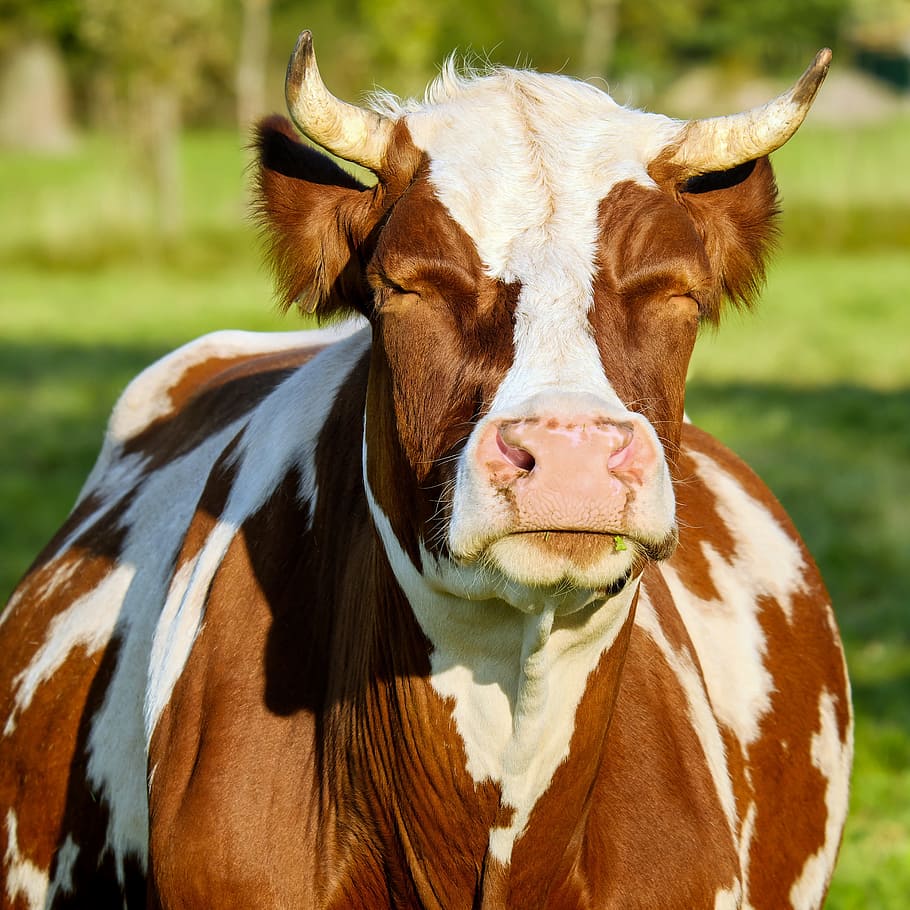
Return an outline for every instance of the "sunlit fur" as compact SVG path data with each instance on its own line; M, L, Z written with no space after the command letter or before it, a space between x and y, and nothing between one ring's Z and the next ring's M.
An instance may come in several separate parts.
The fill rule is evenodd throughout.
M849 687L833 614L816 568L780 506L745 464L683 419L685 369L701 322L717 322L724 298L746 301L760 282L777 199L767 160L691 181L673 167L677 122L620 107L593 85L505 68L459 75L450 63L422 102L376 101L395 121L375 185L367 187L298 139L288 121L271 117L258 126L257 209L281 299L330 318L358 312L369 324L331 339L214 335L165 358L132 382L115 410L100 457L69 519L23 580L0 624L0 907L118 907L509 908L818 908L827 890L846 811L853 734ZM522 426L542 430L554 468L502 437ZM586 465L605 489L564 481L565 464L587 481Z

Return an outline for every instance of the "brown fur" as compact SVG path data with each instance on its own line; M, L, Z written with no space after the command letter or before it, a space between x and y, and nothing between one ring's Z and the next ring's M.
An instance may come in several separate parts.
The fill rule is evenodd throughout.
M778 193L769 159L764 157L729 170L682 180L678 169L668 163L672 149L651 163L649 171L662 190L685 207L703 243L711 271L711 281L700 299L704 318L715 324L719 321L724 298L737 306L748 307L753 303L764 282L766 261L777 237Z
M265 237L267 252L273 268L280 301L286 308L296 301L302 309L326 318L342 310L363 309L369 296L364 280L364 266L369 254L371 233L405 186L417 165L417 156L404 127L390 153L387 171L374 187L366 187L322 152L302 142L288 119L274 115L262 121L256 129L255 144L258 155L255 210Z
M489 279L473 245L432 192L426 167L401 124L376 187L365 187L322 154L298 141L288 121L272 117L259 127L258 206L283 302L301 300L321 317L356 309L370 318L374 342L342 383L315 446L315 501L300 499L301 468L291 467L236 531L205 592L203 622L152 736L149 754L149 869L147 880L128 856L126 900L134 907L451 908L711 908L718 890L735 886L741 861L692 717L682 679L633 613L586 681L569 748L504 865L489 855L490 829L511 824L514 811L491 780L474 783L450 703L432 686L431 647L401 590L371 519L361 475L361 440L366 419L369 485L404 549L418 567L420 541L439 552L452 493L453 460L513 361L512 324L520 288ZM605 373L622 400L652 421L668 452L679 496L680 546L668 561L691 594L708 599L718 594L705 553L735 557L737 540L724 525L715 497L696 474L691 452L707 453L797 539L772 496L734 456L682 421L685 372L700 321L716 322L723 296L745 302L760 280L775 207L771 169L764 159L754 166L685 183L660 161L652 169L658 189L622 183L600 205L601 234L591 322ZM748 746L722 727L739 817L756 801L751 901L758 910L782 907L807 858L825 841L825 781L810 759L820 693L827 688L838 696L838 733L849 736L847 682L822 583L807 556L804 593L795 599L793 622L766 596L759 614L775 689L758 741ZM40 688L13 736L0 737L0 803L19 812L22 855L53 871L60 844L71 833L80 846L71 904L123 906L105 841L110 808L96 800L87 779L87 736L122 654L117 634L103 652L73 648L61 669ZM127 441L119 455L146 455L135 484L249 413L305 357L291 353L198 363L169 386L173 409ZM127 489L113 505L88 497L68 525L98 515L61 558L78 571L50 597L43 592L61 535L23 583L19 605L0 628L0 693L8 716L17 673L28 666L54 618L116 565L123 539L121 521L136 491ZM238 481L236 437L209 465L193 518L179 533L175 571L187 566L210 537ZM642 585L670 651L690 667L694 685L708 691L695 646L659 564L647 563ZM582 627L595 605L553 620L557 635ZM562 540L550 545L589 559L591 540Z

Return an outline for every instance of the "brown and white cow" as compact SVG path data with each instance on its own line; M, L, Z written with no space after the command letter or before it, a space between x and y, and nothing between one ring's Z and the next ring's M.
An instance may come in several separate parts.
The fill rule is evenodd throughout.
M849 689L835 623L818 571L780 506L745 464L682 417L687 363L700 325L716 323L724 300L747 303L760 280L777 201L768 155L796 131L829 65L823 51L790 93L745 115L685 123L620 107L599 89L564 77L501 69L465 77L448 66L420 103L377 98L369 111L340 103L321 85L306 32L289 66L288 102L299 127L327 149L374 170L379 182L365 188L276 117L259 127L259 202L281 293L324 316L356 312L366 319L345 334L213 334L170 355L136 378L115 408L101 455L69 519L20 584L0 625L0 849L3 907L328 908L811 908L823 903L846 814L852 731Z

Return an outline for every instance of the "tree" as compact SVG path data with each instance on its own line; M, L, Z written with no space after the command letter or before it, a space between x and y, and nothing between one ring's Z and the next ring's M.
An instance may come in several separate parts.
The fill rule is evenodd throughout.
M242 0L242 17L235 83L238 127L244 131L255 119L263 114L266 108L266 71L268 64L270 11L271 0Z
M153 187L159 229L164 236L175 236L182 228L182 192L179 162L179 141L183 106L202 89L206 68L227 55L224 0L159 0L145 4L115 0L81 0L80 36L95 57L99 75L109 81L112 96L122 107L124 124Z

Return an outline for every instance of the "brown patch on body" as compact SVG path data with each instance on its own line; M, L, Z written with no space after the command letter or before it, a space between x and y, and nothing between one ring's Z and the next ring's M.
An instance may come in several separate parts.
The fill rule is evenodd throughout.
M848 686L842 652L827 610L818 608L828 598L812 566L808 591L793 595L792 621L787 619L780 605L768 598L763 598L760 620L767 642L767 668L776 686L771 695L771 710L763 719L760 739L748 750L758 812L750 857L750 891L755 910L770 910L787 904L791 887L799 879L806 861L825 844L827 815L826 796L828 780L813 764L812 738L820 732L819 706L823 690L833 695L840 743L846 743L851 723Z
M298 368L324 349L324 345L278 351L273 353L243 354L228 357L210 356L187 367L166 390L174 411L164 417L171 417L189 405L192 400L229 384L241 385L240 380L260 374L284 374Z
M761 480L726 448L699 429L687 424L683 429L684 446L680 464L688 463L688 450L706 454L741 485L799 545L805 565L800 591L793 591L789 619L783 605L768 596L760 596L758 618L765 641L764 665L772 680L769 709L762 717L759 740L747 747L722 728L741 822L754 802L756 813L749 860L750 903L759 910L789 906L789 893L807 861L825 842L827 780L812 762L812 739L819 731L819 703L823 690L834 695L839 740L846 743L850 727L849 692L842 651L828 605L829 599L819 573L783 509ZM697 477L692 464L691 478L679 487L678 506L682 528L680 548L671 563L689 590L700 599L718 600L701 544L707 542L724 558L731 560L736 548L732 533L718 513L715 494Z
M612 722L603 754L603 765L592 795L592 808L583 855L588 878L597 888L596 905L635 908L675 908L712 907L718 889L732 887L740 872L736 848L699 741L689 719L688 703L679 681L653 641L636 627L633 631ZM649 591L655 609L662 617L673 610L672 603L663 603L664 593Z

